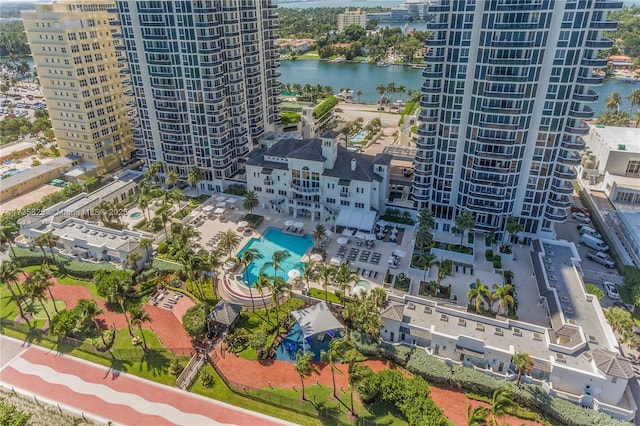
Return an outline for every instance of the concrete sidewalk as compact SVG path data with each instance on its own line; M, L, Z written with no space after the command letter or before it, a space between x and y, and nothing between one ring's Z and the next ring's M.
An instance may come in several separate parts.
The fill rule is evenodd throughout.
M0 384L29 396L36 396L43 401L60 405L69 411L79 413L103 423L110 421L117 424L143 425L287 425L291 423L176 389L62 354L27 344L1 335L2 357L0 364Z

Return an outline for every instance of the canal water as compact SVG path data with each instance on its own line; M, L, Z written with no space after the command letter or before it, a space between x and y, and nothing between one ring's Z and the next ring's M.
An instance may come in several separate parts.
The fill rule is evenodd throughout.
M330 63L326 61L310 60L302 61L282 61L280 69L282 83L295 83L328 86L332 86L336 93L342 88L348 88L356 92L361 91L360 103L376 103L380 96L376 89L381 84L386 86L393 81L395 87L404 86L406 90L418 90L423 82L420 69L415 69L408 66L393 65L382 67L372 64L346 63ZM630 104L626 98L633 89L640 88L640 83L626 82L616 79L606 79L602 85L592 88L600 95L598 102L590 105L598 115L603 112L606 97L613 92L619 92L622 98L621 110L629 110ZM407 98L407 93L387 95L394 100Z

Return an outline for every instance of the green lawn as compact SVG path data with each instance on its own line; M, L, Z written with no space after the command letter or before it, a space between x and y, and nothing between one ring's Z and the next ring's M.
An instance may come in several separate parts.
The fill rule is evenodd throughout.
M194 393L233 405L265 414L271 416L286 420L290 422L302 425L319 425L323 424L319 419L306 416L295 412L259 402L252 399L246 398L233 392L227 387L219 376L210 365L205 365L200 372L207 372L213 375L214 379L214 383L209 387L203 387L198 379L190 390Z
M44 310L45 309L52 318L56 315L56 310L61 311L65 309L65 305L64 301L60 300L55 300L55 308L54 305L54 301L47 299L44 302L44 309L39 301L32 301L24 306L25 311L32 312L34 319L39 320L47 320L47 314Z
M317 51L308 51L303 54L295 57L295 60L318 60L321 58L320 57Z
M11 292L4 286L0 288L0 316L4 319L11 321L13 321L16 316L19 312L17 305L12 299ZM18 293L18 292L14 285L14 292Z
M311 297L317 298L318 299L325 300L325 293L327 293L327 300L334 303L338 304L342 303L339 297L335 295L335 293L331 291L320 290L320 289L315 288L311 288L309 293Z
M97 300L104 300L98 294L94 283L89 280L85 280L73 277L64 273L59 271L55 265L51 265L50 267L56 278L59 283L66 285L80 285L86 287L89 291L92 297ZM38 270L40 270L41 266L35 265L37 266L29 266L21 268L25 273L30 274Z

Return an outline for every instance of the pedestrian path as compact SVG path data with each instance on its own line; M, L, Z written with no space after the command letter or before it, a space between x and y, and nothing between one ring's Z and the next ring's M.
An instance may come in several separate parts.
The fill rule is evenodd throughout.
M43 400L59 403L70 411L81 413L101 421L107 420L117 424L134 425L281 425L289 423L271 417L202 397L81 360L37 347L30 347L11 360L5 363L0 373L0 384L30 396L34 395ZM15 340L2 336L1 343L15 344Z

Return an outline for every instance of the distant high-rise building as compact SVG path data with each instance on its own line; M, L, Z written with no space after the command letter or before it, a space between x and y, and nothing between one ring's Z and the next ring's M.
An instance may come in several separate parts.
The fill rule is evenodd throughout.
M27 37L58 146L62 155L72 156L96 167L93 174L101 174L118 168L130 158L134 149L128 112L112 36L112 27L110 23L116 16L106 10L113 2L97 0L64 0L47 4L35 3L36 11L23 11L22 16Z
M367 18L367 14L360 9L353 10L346 9L344 13L338 15L337 20L337 28L340 33L347 27L351 25L356 25L366 29Z
M605 67L608 62L597 53L612 46L612 42L602 38L602 31L614 30L617 24L606 20L608 11L621 7L622 2L603 0L586 1L572 0L437 0L429 6L433 18L426 27L432 33L427 42L419 131L412 193L420 208L427 207L432 210L441 230L449 231L458 213L467 210L474 214L476 230L504 231L507 218L514 215L524 227L524 232L531 235L553 232L553 223L566 221L575 175L574 166L581 162L577 152L585 147L583 136L589 132L585 121L593 117L594 112L586 103L597 101L598 95L589 87L602 83L602 78L592 74L593 68Z
M129 65L123 72L131 75L132 91L139 114L132 123L135 143L146 163L161 162L164 166L164 173L172 169L185 178L192 167L198 167L203 173L200 189L211 192L223 190L224 181L242 169L242 159L265 132L273 130L278 116L279 66L276 42L277 14L270 0L175 1L171 0L149 1L119 0L115 2L121 29L119 49L126 53Z

